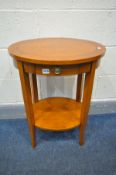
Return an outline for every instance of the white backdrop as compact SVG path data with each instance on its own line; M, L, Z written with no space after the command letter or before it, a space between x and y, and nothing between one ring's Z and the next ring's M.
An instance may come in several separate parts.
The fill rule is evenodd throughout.
M12 60L7 51L8 46L12 43L17 41L31 38L44 37L72 37L93 40L100 42L106 46L107 50L106 54L102 60L100 68L97 70L94 84L93 97L92 97L94 101L111 100L116 100L116 21L115 23L116 15L116 0L87 0L37 0L0 0L0 104L15 104L22 103L22 98L21 89L18 72L13 66ZM59 78L60 77L55 78L43 79L39 76L40 94L41 98L48 96L66 96L74 98L75 96L75 91L76 79L72 76L73 77Z

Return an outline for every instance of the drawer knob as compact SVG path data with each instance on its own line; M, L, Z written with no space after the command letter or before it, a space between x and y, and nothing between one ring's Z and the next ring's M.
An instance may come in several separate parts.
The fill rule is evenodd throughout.
M55 68L55 74L57 74L57 75L61 73L61 69L59 68Z

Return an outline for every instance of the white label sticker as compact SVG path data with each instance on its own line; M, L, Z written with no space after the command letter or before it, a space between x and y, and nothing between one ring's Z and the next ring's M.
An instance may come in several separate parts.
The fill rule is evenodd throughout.
M47 68L43 69L42 70L42 74L49 74L50 72L51 71Z
M101 50L101 47L99 46L96 48L99 50Z

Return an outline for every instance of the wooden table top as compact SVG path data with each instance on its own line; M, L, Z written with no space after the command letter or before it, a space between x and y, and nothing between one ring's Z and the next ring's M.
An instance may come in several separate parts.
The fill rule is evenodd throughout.
M21 41L13 44L8 48L9 53L16 59L21 61L39 64L50 65L61 65L78 64L86 62L88 62L96 60L103 56L105 52L105 47L102 45L98 43L91 41L78 39L68 38L41 38L39 39L34 39Z

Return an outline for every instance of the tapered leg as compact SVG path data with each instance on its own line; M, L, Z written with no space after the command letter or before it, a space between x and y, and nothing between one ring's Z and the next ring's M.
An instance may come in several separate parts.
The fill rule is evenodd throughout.
M34 104L35 103L38 102L38 92L37 83L36 74L33 74L33 72L30 76L31 84L31 88L33 99Z
M93 62L91 66L91 71L87 73L86 73L85 77L84 92L82 104L81 120L80 131L80 143L81 145L84 144L85 129L86 127L88 115L90 103L92 91L94 78L96 66L96 62Z
M77 77L77 86L76 99L77 102L81 102L82 94L83 86L84 74L79 74Z
M20 77L22 88L23 95L25 106L27 116L29 127L31 139L32 145L34 148L36 144L35 137L35 131L34 120L34 116L32 102L31 91L29 79L29 74L24 71L23 67L23 63L21 62L17 62L18 67L19 71Z

